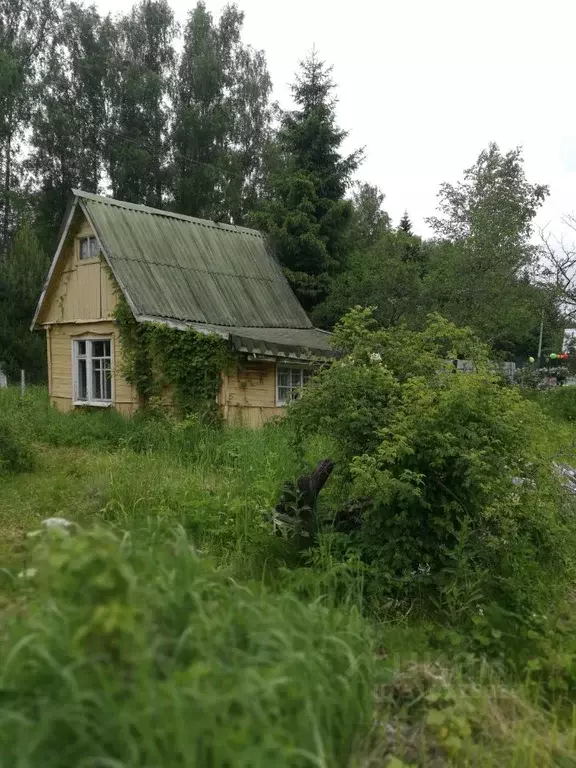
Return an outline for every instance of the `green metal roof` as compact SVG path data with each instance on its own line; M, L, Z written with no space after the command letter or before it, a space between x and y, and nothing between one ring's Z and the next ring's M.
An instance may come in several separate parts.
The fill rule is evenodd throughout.
M149 319L170 320L238 328L247 329L312 329L312 324L291 289L278 263L267 248L265 238L255 230L198 219L74 190L74 194L94 228L113 274L138 320Z
M193 323L187 323L164 318L143 318L149 321L166 323L180 329L191 328L200 332L219 335L230 340L232 347L237 351L260 357L270 357L289 360L326 360L334 356L334 351L330 343L331 333L313 328L302 329L274 328L233 327L209 324Z

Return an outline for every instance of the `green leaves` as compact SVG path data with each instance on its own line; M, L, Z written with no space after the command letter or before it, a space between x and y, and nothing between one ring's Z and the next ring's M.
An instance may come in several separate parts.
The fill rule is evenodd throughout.
M472 610L478 599L490 596L515 604L526 600L524 585L536 562L542 573L552 567L554 548L562 549L563 521L554 506L554 493L548 469L542 466L533 436L543 416L514 389L503 386L490 367L488 348L479 342L468 329L460 329L436 315L422 332L376 329L371 312L359 308L348 313L336 329L333 340L344 356L310 382L301 399L290 407L288 418L304 440L317 433L335 440L337 465L346 499L372 499L354 536L364 562L374 570L374 590L402 598L426 595L440 606L447 600L454 610ZM474 361L474 373L457 373L451 361L455 357ZM514 476L528 476L537 482L519 487L511 482Z
M345 157L341 155L340 148L346 134L336 126L330 69L313 53L300 64L300 70L292 89L298 109L283 114L281 127L277 138L281 161L269 180L269 195L252 215L254 224L268 233L296 293L306 309L311 309L325 297L328 286L327 277L343 269L348 248L346 235L352 216L352 204L343 198L350 184L350 177L361 161L361 151Z
M209 421L217 418L217 397L221 381L221 372L229 367L233 361L225 340L218 336L201 334L193 330L180 330L157 324L136 322L125 300L120 297L115 312L115 319L119 329L127 380L135 386L143 404L149 405L154 397L169 407L172 403L182 416L194 414Z

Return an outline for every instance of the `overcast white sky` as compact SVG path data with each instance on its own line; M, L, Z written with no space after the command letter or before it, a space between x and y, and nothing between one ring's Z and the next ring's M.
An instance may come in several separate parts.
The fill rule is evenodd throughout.
M349 131L348 148L366 146L366 160L357 178L378 184L386 195L385 206L396 222L406 207L419 233L425 234L424 217L433 214L440 182L457 180L491 139L505 149L522 144L529 180L550 184L551 194L538 223L551 222L557 231L562 214L576 211L576 100L573 92L576 81L576 0L298 0L237 0L237 4L245 13L244 41L265 50L274 86L274 96L284 107L290 104L289 87L298 62L314 44L324 60L333 65L339 96L338 116L341 126ZM101 11L119 12L130 8L134 0L95 0ZM195 0L171 0L178 20L183 21ZM226 2L206 0L207 7L217 15Z

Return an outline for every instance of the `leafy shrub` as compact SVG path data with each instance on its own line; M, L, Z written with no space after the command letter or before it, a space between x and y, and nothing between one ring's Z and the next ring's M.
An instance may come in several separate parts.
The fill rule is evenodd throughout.
M352 748L371 722L372 656L364 627L357 617L330 610L318 603L306 605L289 594L270 595L258 586L253 590L235 583L197 556L182 533L157 528L154 536L116 536L109 531L78 532L75 536L56 531L41 537L25 575L30 586L26 614L12 624L0 654L3 704L0 714L2 758L6 765L40 765L51 768L88 762L93 765L244 766L348 765Z
M362 513L359 527L348 535L348 544L373 571L372 587L381 595L419 599L457 611L472 610L477 603L493 598L514 607L542 596L547 577L567 575L570 559L566 538L573 538L573 524L557 511L556 486L538 457L533 435L543 418L538 408L513 389L502 386L499 377L490 370L488 349L469 333L435 316L423 332L374 330L368 310L354 310L343 320L336 333L336 343L346 354L318 376L290 409L289 420L304 443L311 434L324 433L335 441L345 492L352 499L370 498L371 502ZM475 373L457 374L449 361L459 357L475 361ZM514 477L526 478L521 485L513 483Z
M35 453L31 447L16 431L10 422L5 418L0 418L0 472L19 473L32 471L35 466Z

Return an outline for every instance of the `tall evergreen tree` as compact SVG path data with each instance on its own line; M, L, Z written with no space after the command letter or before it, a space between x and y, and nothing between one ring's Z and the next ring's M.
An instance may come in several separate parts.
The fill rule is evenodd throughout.
M168 111L169 84L173 73L174 57L173 42L176 30L173 13L167 0L141 0L128 15L121 18L116 25L113 46L114 50L107 76L107 91L109 118L109 127L104 148L104 158L114 196L128 201L156 206L161 206L168 189L169 116Z
M341 154L341 146L347 134L336 125L334 87L330 68L313 52L301 64L292 91L296 109L283 113L278 140L283 159L281 167L271 176L269 196L254 216L255 223L269 234L288 277L305 307L310 309L325 296L330 275L338 272L346 261L348 242L346 237L353 211L352 202L343 198L350 185L352 175L362 160L362 150L346 156Z
M226 6L217 24L202 1L189 14L184 33L184 43L174 89L174 125L172 134L174 206L180 213L241 221L253 195L254 177L260 165L263 146L269 130L270 117L269 98L271 83L263 54L244 45L241 40L243 14L234 6Z
M407 233L408 234L412 234L412 223L408 215L407 209L405 210L399 224L399 229Z

